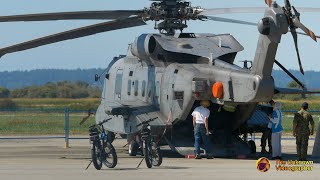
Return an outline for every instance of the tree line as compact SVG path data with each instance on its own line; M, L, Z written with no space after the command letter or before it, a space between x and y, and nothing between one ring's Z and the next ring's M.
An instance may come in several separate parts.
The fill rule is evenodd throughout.
M55 69L42 69L26 71L13 71L7 72L9 71L0 72L0 87L2 86L7 88L11 90L24 87L33 85L40 86L44 85L48 82L58 82L69 81L71 82L82 81L86 82L90 84L94 84L95 82L94 80L95 74L101 74L104 70L104 69L97 68L91 69L75 69L71 70Z
M4 87L0 87L0 98L99 98L101 95L101 91L98 86L92 86L87 83L88 82L80 81L73 82L67 81L60 81L62 82L57 82L55 83L49 82L41 86L35 86L37 85L22 87L24 88L20 88L9 90L8 88Z

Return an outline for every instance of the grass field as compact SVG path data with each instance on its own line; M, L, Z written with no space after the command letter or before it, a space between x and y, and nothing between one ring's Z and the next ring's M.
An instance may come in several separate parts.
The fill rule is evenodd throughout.
M292 133L292 129L293 115L285 115L284 118L283 123L284 133ZM315 122L315 130L317 130L317 127L319 123L319 117L320 119L319 115L313 115L313 118Z
M282 103L282 106L283 110L299 110L301 108L301 104L304 102L308 102L309 104L309 110L320 110L320 99L317 97L314 98L305 100L300 100L294 101L290 100L276 99L274 100L277 101L278 101Z
M13 98L15 99L11 99L17 106L19 108L29 108L50 109L64 109L62 108L78 109L83 110L91 108L92 109L97 109L97 108L100 103L100 99L98 98L73 99L53 98L35 98L31 99L27 98ZM309 104L309 109L312 110L320 110L320 99L319 97L315 97L313 98L309 98L305 100L296 100L298 101L279 99L274 99L277 101L281 102L283 107L283 110L298 110L301 108L301 104L306 100Z
M68 108L76 110L97 109L99 104L100 104L100 99L98 98L93 98L77 99L73 99L53 98L35 98L31 99L27 98L13 98L15 99L11 99L17 106L19 108L29 108L50 109L59 109Z
M54 113L32 112L34 113L26 112L11 112L7 113L0 113L0 135L64 135L64 113ZM80 121L87 115L84 113L70 113L70 135L84 135L88 134L88 127L95 123L94 117L89 118L83 125L79 125ZM285 134L289 134L292 132L292 128L293 114L288 114L284 116L283 126ZM319 121L319 116L314 114L314 119L316 124L316 128Z
M35 111L15 111L9 112L0 110L0 135L60 135L64 134L64 115L63 108L69 108L75 110L81 110L96 109L100 103L100 99L50 99L45 98L41 99L12 99L15 104L16 102L17 108L23 108L39 109ZM79 123L86 114L87 113L70 113L70 135L87 134L89 126L95 123L94 117L92 117L84 124L80 127ZM285 113L283 124L284 128L284 133L292 133L292 127L293 113ZM277 100L283 103L284 109L299 110L302 101ZM320 100L316 98L314 99L308 99L311 110L320 110ZM313 114L316 124L319 124L319 114ZM45 109L60 109L60 112L46 112Z
M64 134L64 121L65 117L63 112L59 113L51 113L35 112L31 113L25 112L9 112L5 113L0 113L0 135L60 135ZM80 121L87 115L84 113L70 113L69 119L70 125L70 135L88 134L88 127L95 123L94 117L90 117L83 125L79 125Z

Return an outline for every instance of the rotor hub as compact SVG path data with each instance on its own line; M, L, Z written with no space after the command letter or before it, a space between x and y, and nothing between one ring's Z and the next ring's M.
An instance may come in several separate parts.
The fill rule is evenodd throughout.
M187 20L194 20L199 19L198 14L203 11L203 9L199 7L192 7L190 2L183 1L179 0L167 0L165 1L155 2L151 4L150 8L145 8L145 13L148 18L147 19L147 20L151 20L156 22L155 25L155 29L158 29L160 33L165 34L171 35L174 34L175 30L179 30L182 31L183 29L188 27L187 24ZM157 25L157 21L163 21L158 24Z

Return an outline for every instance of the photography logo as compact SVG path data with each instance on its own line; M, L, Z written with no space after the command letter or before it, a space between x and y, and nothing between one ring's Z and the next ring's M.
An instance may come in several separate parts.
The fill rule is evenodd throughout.
M264 157L263 157L259 159L258 159L256 163L256 165L257 169L261 172L267 172L270 168L271 165L269 159Z

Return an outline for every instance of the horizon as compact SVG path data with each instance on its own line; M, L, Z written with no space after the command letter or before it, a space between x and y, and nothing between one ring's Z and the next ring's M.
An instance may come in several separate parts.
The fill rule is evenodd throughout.
M94 82L95 73L100 75L105 72L103 68L78 69L42 69L34 70L14 71L10 71L0 72L0 87L5 87L9 89L13 89L18 88L35 85L41 85L45 84L49 82L68 81L76 81L81 80L93 85L98 85L100 86L102 82ZM320 71L306 71L304 76L297 70L290 71L303 83L306 84L308 88L320 88L320 81L319 77ZM293 80L282 70L275 70L271 73L277 87L284 87Z

